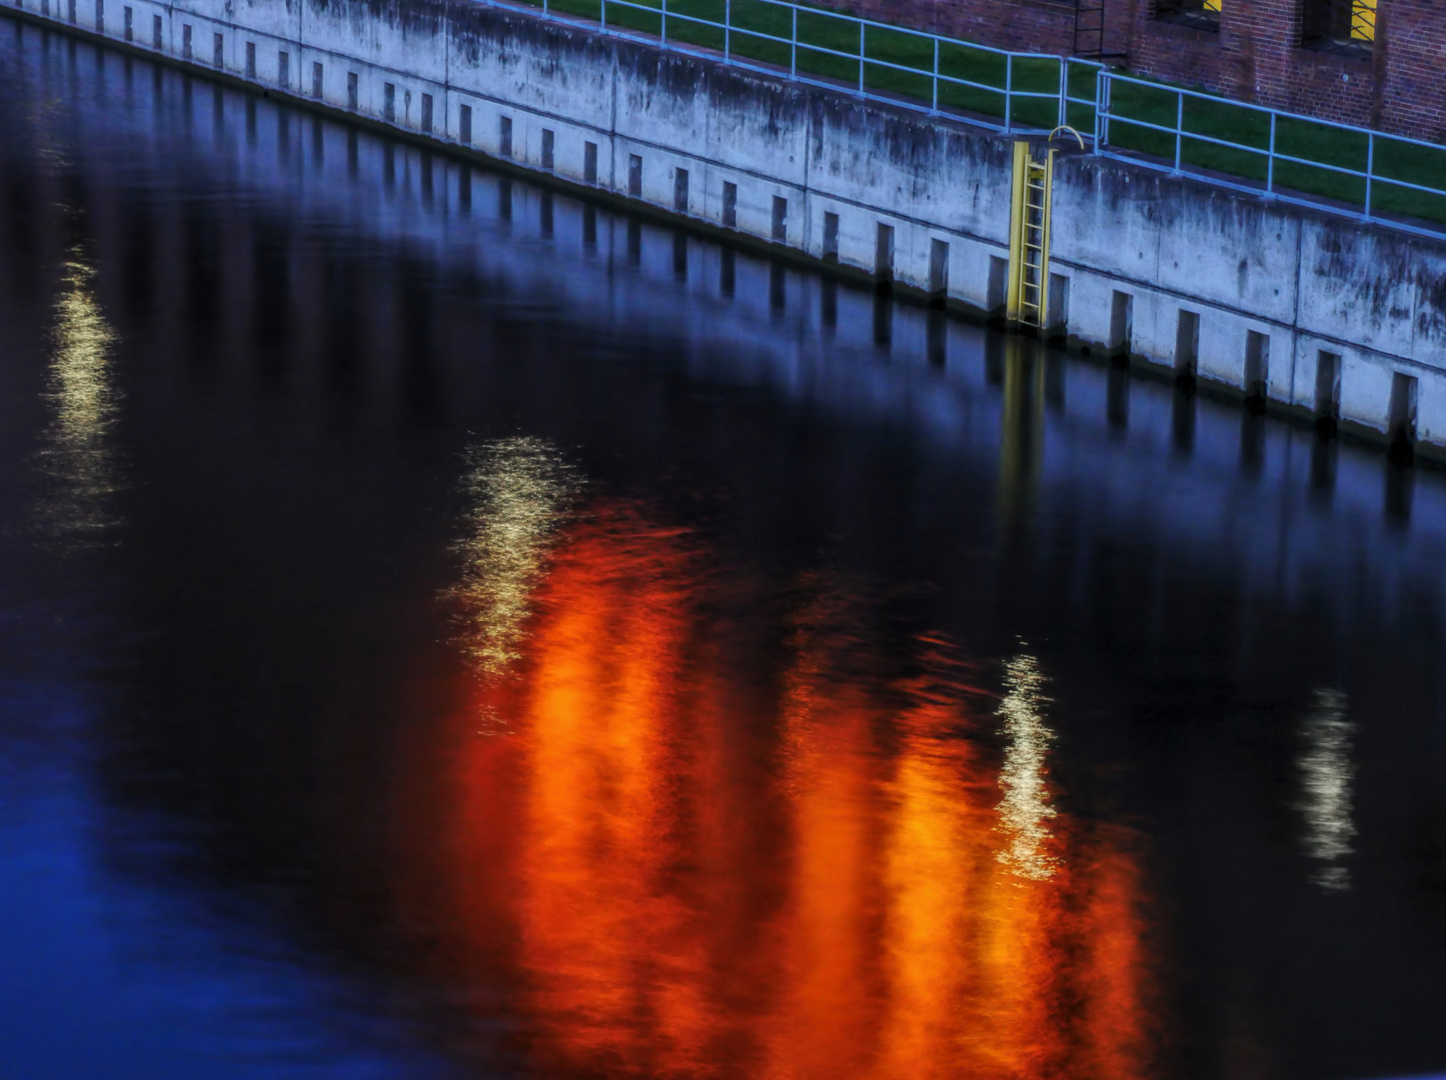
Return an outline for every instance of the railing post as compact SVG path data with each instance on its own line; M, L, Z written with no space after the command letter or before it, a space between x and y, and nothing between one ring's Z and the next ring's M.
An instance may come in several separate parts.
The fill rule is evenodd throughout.
M600 27L605 30L607 25L606 20L606 6L607 0L600 0Z
M1095 137L1095 153L1100 154L1108 141L1109 95L1109 75L1102 66L1097 72L1094 133Z
M1058 126L1068 126L1068 84L1069 76L1068 57L1060 56L1060 86L1059 95Z
M1004 123L1004 132L1009 133L1011 129L1012 111L1012 67L1013 53L1006 54L1006 77Z
M667 0L661 0L661 20L660 45L666 48L666 40Z
M1374 132L1368 132L1368 153L1365 179L1366 183L1365 192L1364 216L1367 221L1371 220L1372 183L1374 162Z
M940 50L938 36L933 37L933 65L932 88L932 98L931 113L938 114L938 97L939 61Z
M731 30L731 0L725 0L725 20L724 24L725 36L724 61L726 65L730 60Z
M864 87L865 81L865 34L866 30L864 22L860 21L859 26L860 31L859 46L859 81L858 92L861 97L865 95L865 91Z
M1177 120L1175 132L1175 152L1174 171L1177 176L1181 171L1183 124L1183 93L1177 93Z
M791 59L790 74L792 78L796 78L797 74L797 21L798 11L797 7L791 7L792 22L791 29Z
M1267 186L1266 191L1267 197L1273 196L1273 183L1274 161L1276 150L1277 115L1273 110L1270 116L1269 149L1267 165Z

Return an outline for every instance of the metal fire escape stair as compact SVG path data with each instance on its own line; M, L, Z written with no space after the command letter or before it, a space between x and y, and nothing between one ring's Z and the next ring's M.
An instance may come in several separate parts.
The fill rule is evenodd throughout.
M1106 0L1076 0L1074 26L1073 55L1080 58L1101 61L1124 61L1128 58L1125 52L1105 52L1106 30Z

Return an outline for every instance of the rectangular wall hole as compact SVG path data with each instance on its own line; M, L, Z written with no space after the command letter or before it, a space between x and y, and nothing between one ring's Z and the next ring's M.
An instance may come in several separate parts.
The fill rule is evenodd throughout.
M722 225L727 228L737 228L737 187L736 183L724 181L723 185L722 206Z
M1069 318L1070 279L1066 275L1050 274L1048 278L1048 288L1044 326L1045 338L1052 339L1064 337L1067 333Z
M882 282L888 282L892 280L894 271L894 227L879 222L876 232L875 276Z
M505 158L513 157L513 123L510 117L504 116L499 119L499 156Z
M395 122L396 114L396 85L391 83L384 83L384 98L383 117L388 122Z
M421 100L421 132L429 135L433 132L434 99L432 95L424 93Z
M1417 427L1418 382L1416 377L1397 372L1392 375L1389 434L1394 443L1412 444L1416 441Z
M553 130L543 128L541 134L541 165L544 170L550 172L554 170L555 154L555 135Z
M1314 411L1317 421L1333 423L1339 420L1341 357L1337 354L1322 350L1318 352L1315 390Z
M68 21L72 24L78 23L77 8L77 0L68 0Z
M949 244L941 239L932 239L930 249L929 291L934 299L941 302L946 298L948 290L948 276Z
M584 142L584 179L586 183L595 185L598 180L598 145L593 142Z
M471 105L461 104L459 108L459 118L458 133L459 141L465 145L472 145L472 120L473 114Z
M128 42L133 41L133 9L127 5L123 10L124 40Z
M991 256L990 259L986 298L986 306L990 316L1003 316L1005 308L1008 272L1008 262L1006 258Z
M324 95L324 68L322 64L318 62L314 62L312 66L312 96L317 99L321 99Z
M183 58L188 60L192 59L193 53L193 29L191 25L187 24L183 24L182 43L182 52ZM74 11L74 0L71 0L71 10Z
M1255 331L1247 331L1244 383L1243 389L1247 400L1264 404L1267 396L1269 372L1269 346L1270 340L1267 334Z
M246 77L254 79L256 76L256 47L254 42L247 42L245 53L245 73Z
M675 168L675 175L673 209L679 213L684 214L688 213L689 191L689 175L687 169Z
M213 33L213 66L219 69L224 68L224 35L220 33Z
M772 203L771 238L774 242L781 243L785 242L787 237L787 199L779 196L773 196Z
M163 50L163 21L162 17L158 15L153 15L153 48L158 51Z
M1118 291L1113 291L1110 332L1108 348L1111 355L1128 357L1132 349L1133 329L1133 294Z
M95 26L97 33L104 33L104 0L95 0Z
M348 72L347 79L348 108L352 111L357 111L359 108L359 75L355 72Z
M638 155L629 155L628 182L628 196L641 199L642 193L642 158Z
M1174 369L1179 380L1191 380L1195 378L1198 366L1199 332L1200 321L1198 313L1180 308L1178 313L1174 360Z
M839 217L837 213L826 211L823 216L823 238L821 255L824 261L831 262L838 262Z
M277 81L279 86L289 88L289 52L282 50L278 52L278 70Z

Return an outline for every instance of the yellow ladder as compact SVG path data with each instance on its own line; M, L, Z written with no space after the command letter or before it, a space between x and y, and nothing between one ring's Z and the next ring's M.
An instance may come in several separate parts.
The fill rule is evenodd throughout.
M1014 143L1014 164L1010 242L1009 282L1006 314L1009 322L1038 331L1047 316L1049 243L1054 150L1048 150L1042 160L1034 160L1031 146L1026 140Z

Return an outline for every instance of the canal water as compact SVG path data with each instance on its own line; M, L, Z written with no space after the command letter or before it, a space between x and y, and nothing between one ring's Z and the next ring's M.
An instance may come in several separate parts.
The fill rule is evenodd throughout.
M798 268L111 51L0 18L0 1073L7 1078L452 1078L1369 1078L1446 1072L1446 672L1443 668L1444 475L1129 373L1028 345Z

